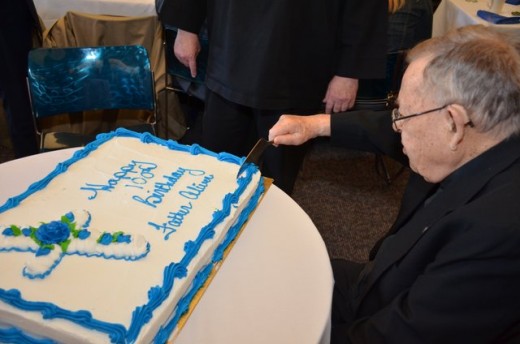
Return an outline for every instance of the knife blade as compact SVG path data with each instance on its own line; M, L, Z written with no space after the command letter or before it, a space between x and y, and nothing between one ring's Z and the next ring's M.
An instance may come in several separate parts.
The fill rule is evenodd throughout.
M271 141L269 141L263 138L260 138L255 145L248 154L246 158L240 167L237 175L237 179L240 175L249 164L254 164L258 166L261 160L262 155L266 148L272 145L274 143Z

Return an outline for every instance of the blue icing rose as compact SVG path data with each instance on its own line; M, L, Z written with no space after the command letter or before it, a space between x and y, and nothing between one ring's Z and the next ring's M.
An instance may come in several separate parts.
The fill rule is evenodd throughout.
M10 228L6 228L2 233L3 235L8 236L15 236L14 233L14 231Z
M68 212L70 213L65 214L65 217L71 222L73 222L75 219L75 217L73 213L72 212Z
M57 244L67 240L70 234L70 229L67 225L59 221L53 221L46 224L42 224L37 230L35 234L36 238L43 244Z
M40 247L36 253L36 257L48 255L51 251L49 248L44 248Z
M118 236L116 242L119 243L130 243L131 241L131 236L129 235L122 234Z
M108 245L112 243L112 235L109 233L103 233L101 237L98 239L98 243L104 245Z
M80 230L78 234L78 238L82 240L87 239L89 236L90 238L91 233L87 230L83 229L84 230Z

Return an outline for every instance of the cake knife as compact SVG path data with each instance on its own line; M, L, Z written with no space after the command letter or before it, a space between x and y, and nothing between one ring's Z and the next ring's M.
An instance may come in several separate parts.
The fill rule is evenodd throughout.
M251 150L244 161L240 167L238 172L237 174L237 178L243 172L247 165L252 164L254 164L258 166L261 160L262 155L266 148L272 145L274 143L271 141L269 141L263 138L260 138L255 145Z

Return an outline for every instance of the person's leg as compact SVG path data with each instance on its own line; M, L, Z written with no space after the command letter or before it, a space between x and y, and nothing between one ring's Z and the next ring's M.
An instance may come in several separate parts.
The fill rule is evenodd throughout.
M202 146L216 152L227 152L239 156L245 156L251 148L250 141L251 127L253 126L252 115L249 108L230 102L215 93L208 90L205 105L205 111L203 116L202 141Z
M341 259L332 259L331 262L335 283L333 293L331 321L331 344L341 343L345 343L348 329L353 320L354 316L351 306L351 293L365 264L357 263Z

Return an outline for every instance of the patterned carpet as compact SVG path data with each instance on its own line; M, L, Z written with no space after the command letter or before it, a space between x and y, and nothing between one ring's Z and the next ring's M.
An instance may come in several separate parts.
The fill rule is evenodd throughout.
M408 170L404 170L389 186L384 179L376 173L374 154L354 151L332 146L325 140L315 142L305 161L296 183L292 197L308 214L320 232L328 249L331 258L340 257L356 261L365 261L372 246L389 228L397 214L402 194L408 178ZM393 176L401 169L401 165L385 157L388 168Z
M308 214L320 232L331 257L341 257L357 261L366 261L370 249L376 240L388 229L396 215L400 199L408 176L408 172L403 173L389 185L376 173L373 154L351 151L331 146L327 140L316 140L305 160L296 183L292 197ZM13 159L14 155L9 141L3 112L0 109L0 163ZM394 172L400 169L400 165L386 158L390 170ZM193 138L187 141L194 142Z

